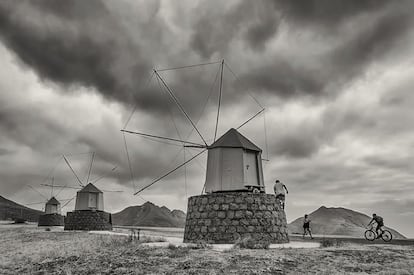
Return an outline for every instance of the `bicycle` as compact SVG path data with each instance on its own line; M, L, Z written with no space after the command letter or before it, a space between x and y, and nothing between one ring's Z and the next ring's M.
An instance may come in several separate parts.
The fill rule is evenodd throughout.
M365 232L364 235L366 240L373 241L378 238L378 236L372 224ZM388 230L379 229L383 232L380 235L381 239L386 242L387 242L391 241L393 237L391 232Z

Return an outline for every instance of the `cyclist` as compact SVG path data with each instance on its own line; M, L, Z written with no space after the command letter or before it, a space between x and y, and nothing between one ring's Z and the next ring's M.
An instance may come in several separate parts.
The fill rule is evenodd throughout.
M381 216L377 215L374 213L373 215L372 213L372 218L368 225L369 226L375 221L377 225L375 230L377 234L377 239L380 238L383 233L382 227L384 226L383 218Z

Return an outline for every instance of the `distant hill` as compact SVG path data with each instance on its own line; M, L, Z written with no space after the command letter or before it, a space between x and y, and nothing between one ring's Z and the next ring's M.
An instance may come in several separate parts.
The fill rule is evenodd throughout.
M0 220L13 220L18 218L22 218L25 220L33 222L37 222L38 220L39 215L44 214L43 212L29 208L25 206L19 204L0 196Z
M349 209L341 208L328 208L323 206L310 214L312 233L323 235L340 235L347 236L362 237L366 229L366 225L370 222L371 218L364 214ZM289 224L288 226L290 233L303 233L303 217L300 217ZM404 239L407 238L395 230L390 228L386 228L392 232L394 238ZM385 219L385 224L388 224Z
M121 211L112 215L112 221L114 225L135 226L167 227L184 227L185 223L186 215L185 213L179 210L175 210L171 211L165 206L161 207L157 206L150 202L146 202L145 204L138 206L134 206L128 207Z

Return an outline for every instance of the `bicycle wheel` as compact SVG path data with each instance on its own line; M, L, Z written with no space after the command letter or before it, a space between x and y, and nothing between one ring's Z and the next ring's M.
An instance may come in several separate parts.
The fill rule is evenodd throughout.
M383 230L383 232L381 236L381 238L384 240L382 241L388 242L392 240L392 234L391 232L387 230Z
M376 236L376 233L374 231L370 230L366 230L364 235L367 240L371 241L375 240Z

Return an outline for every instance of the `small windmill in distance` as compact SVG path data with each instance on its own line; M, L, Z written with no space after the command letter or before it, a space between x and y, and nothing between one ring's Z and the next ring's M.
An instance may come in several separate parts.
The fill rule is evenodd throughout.
M89 181L95 156L95 152L93 151L88 171L88 175L86 181L82 182L67 158L63 154L63 158L78 182L79 187L62 186L63 188L80 189L75 196L76 197L75 210L67 213L67 217L65 221L65 230L112 230L112 221L111 214L104 211L104 203L103 192L122 192L124 191L106 190L99 190L94 184L105 177L105 175L99 177L93 181ZM112 172L118 167L113 167L110 172Z
M43 209L45 213L39 216L38 226L63 226L64 222L64 218L61 214L61 209L67 205L72 199L62 199L58 200L57 197L63 189L58 190L60 191L54 194L54 177L52 177L50 186L51 188L51 192L49 197L45 196L39 191L30 185L27 186L36 192L46 200L38 203L31 203L26 205L32 205L41 204L45 205ZM60 201L67 201L62 207Z

